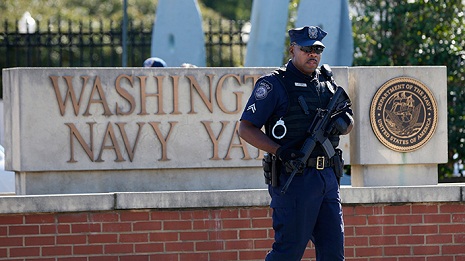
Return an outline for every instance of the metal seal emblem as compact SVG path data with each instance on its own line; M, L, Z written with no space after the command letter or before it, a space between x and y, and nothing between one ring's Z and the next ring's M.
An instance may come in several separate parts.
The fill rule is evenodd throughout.
M437 103L431 91L421 81L408 77L398 77L390 80L383 84L378 90L372 100L370 111L370 119L372 128L376 136L381 143L392 150L400 152L409 152L419 149L429 141L434 133L437 125Z

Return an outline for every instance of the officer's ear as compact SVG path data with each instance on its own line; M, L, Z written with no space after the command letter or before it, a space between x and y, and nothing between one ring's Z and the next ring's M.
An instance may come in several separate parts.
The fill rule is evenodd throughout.
M289 47L289 52L293 57L294 55L294 48L295 44L291 43Z

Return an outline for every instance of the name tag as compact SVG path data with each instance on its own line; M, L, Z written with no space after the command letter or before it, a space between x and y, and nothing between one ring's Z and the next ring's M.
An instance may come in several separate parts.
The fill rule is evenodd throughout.
M300 87L307 87L307 84L305 83L301 83L295 82L295 86Z

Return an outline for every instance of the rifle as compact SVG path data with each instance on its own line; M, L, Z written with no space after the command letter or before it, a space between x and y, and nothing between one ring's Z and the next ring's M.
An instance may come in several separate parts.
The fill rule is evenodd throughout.
M280 193L285 194L290 184L296 173L304 169L312 151L318 143L323 147L325 154L328 158L332 158L336 152L327 136L327 130L331 117L335 115L351 105L350 99L344 89L336 84L332 76L332 71L328 72L332 84L337 90L329 102L327 108L325 109L318 108L314 119L307 131L307 137L300 150L305 155L297 159L289 161L288 165L292 170L289 178L283 187ZM326 67L321 69L327 69Z

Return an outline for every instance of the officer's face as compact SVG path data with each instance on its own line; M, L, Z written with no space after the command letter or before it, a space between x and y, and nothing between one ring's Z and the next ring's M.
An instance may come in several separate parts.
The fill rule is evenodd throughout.
M321 53L323 49L319 46L302 47L296 44L290 46L290 52L292 56L292 61L295 67L303 73L307 75L311 75L315 70L318 66L321 58Z

